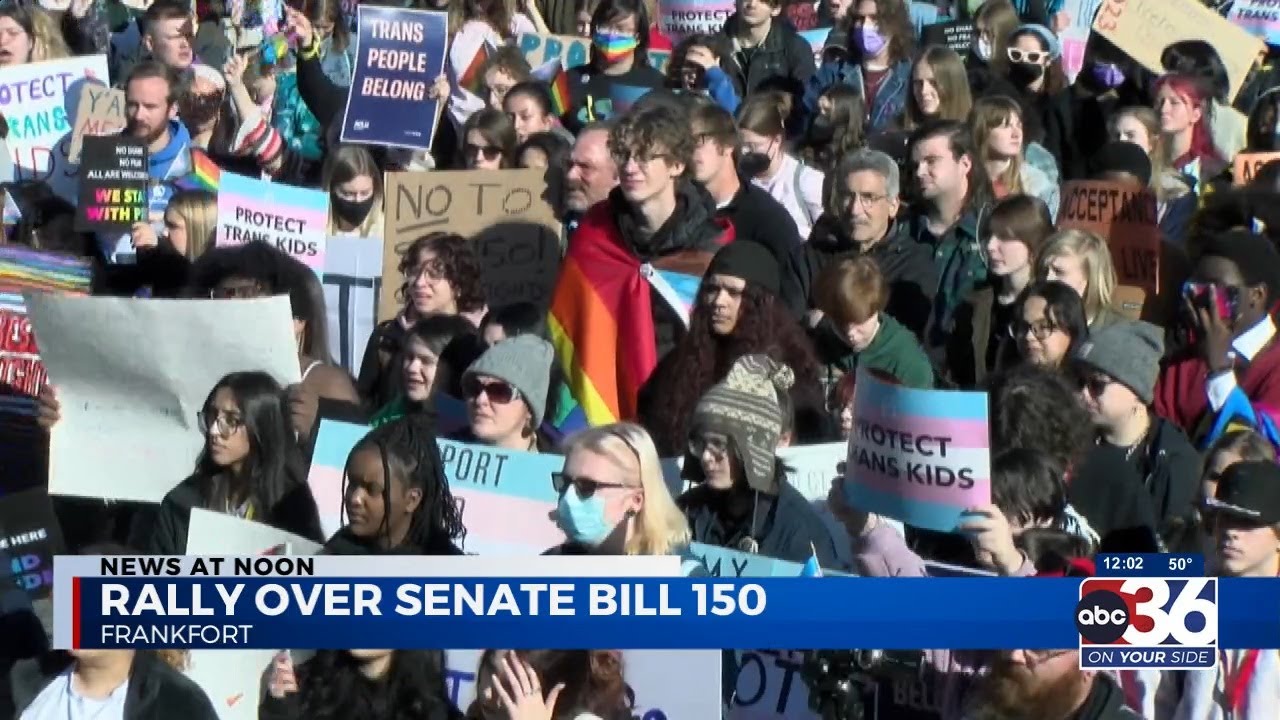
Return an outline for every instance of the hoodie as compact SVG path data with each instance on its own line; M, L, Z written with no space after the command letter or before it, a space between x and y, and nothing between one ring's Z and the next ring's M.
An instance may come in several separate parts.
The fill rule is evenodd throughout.
M148 153L149 177L152 184L148 202L148 209L151 223L158 233L163 231L163 215L174 192L173 181L191 172L190 133L180 120L169 120L169 142L162 150ZM117 236L109 234L98 236L100 250L109 263L136 263L136 254L131 241L131 235L127 234Z
M880 313L880 327L870 344L858 353L846 345L847 352L832 363L845 372L854 372L859 367L882 371L908 387L931 389L934 385L934 375L932 365L916 337L889 314Z

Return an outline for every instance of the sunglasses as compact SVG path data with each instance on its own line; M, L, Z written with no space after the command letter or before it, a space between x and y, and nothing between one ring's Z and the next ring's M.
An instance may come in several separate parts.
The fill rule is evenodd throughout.
M476 145L471 143L464 144L464 157L472 157L483 156L484 159L491 161L497 159L501 154L501 149L497 147L485 145L485 146Z
M1013 62L1018 63L1027 62L1025 63L1039 64L1049 58L1049 53L1042 51L1026 51L1016 48L1007 48L1008 58Z
M611 483L598 481L585 477L579 477L560 472L552 472L551 479L553 488L558 495L564 495L569 488L573 487L578 497L584 499L592 498L599 488L625 488L629 486L621 483Z
M1080 378L1080 387L1095 399L1100 398L1110 384L1114 382L1111 378L1100 375L1094 375Z
M463 381L462 391L466 399L471 400L477 399L482 393L494 404L508 404L520 396L518 389L508 383L500 381L482 382L472 376Z

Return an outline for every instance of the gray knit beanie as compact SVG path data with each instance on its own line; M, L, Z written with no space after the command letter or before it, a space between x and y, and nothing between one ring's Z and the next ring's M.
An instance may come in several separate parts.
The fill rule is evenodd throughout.
M724 380L707 391L699 401L694 411L692 427L695 433L710 431L722 433L732 440L743 464L748 484L757 491L776 493L775 458L783 423L778 397L792 386L795 377L789 367L761 354L740 357L730 369Z
M1075 361L1091 367L1109 376L1117 382L1127 387L1148 406L1152 403L1164 348L1163 329L1144 321L1118 320L1099 329L1090 335L1090 339L1080 345L1074 356Z
M475 375L486 375L505 381L517 389L530 409L535 428L543 423L550 381L551 365L554 359L554 350L550 344L536 335L525 334L503 340L492 346L473 362L464 374L464 378Z

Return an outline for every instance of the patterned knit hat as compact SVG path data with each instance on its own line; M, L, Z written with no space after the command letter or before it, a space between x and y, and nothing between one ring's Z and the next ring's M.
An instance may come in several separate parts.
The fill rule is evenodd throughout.
M741 356L732 366L724 380L707 391L699 401L694 412L692 426L694 434L709 431L724 433L731 440L743 464L748 484L757 491L776 493L775 470L775 456L783 425L778 397L780 392L786 392L794 382L794 375L790 368L762 354Z

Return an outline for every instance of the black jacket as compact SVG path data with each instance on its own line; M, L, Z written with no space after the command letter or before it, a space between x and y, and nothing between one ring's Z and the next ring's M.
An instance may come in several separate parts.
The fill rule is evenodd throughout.
M192 509L203 506L200 477L193 475L180 483L168 493L158 507L149 512L143 511L136 519L129 544L151 555L182 555L186 553L188 531ZM253 518L259 522L319 543L324 540L316 504L309 487L300 480L275 506L267 510L264 516Z
M357 392L369 409L380 409L400 395L401 389L401 365L398 359L406 341L407 331L398 316L376 325L367 343L356 382Z
M368 539L356 536L345 526L325 543L320 554L329 555L462 555L466 554L451 540L435 535L430 538L419 541L408 539L400 545L389 550L382 548Z
M890 287L889 300L886 311L921 339L928 325L938 284L937 269L930 248L912 238L896 223L888 229L885 239L875 244L867 254L876 261ZM817 220L808 242L795 251L792 262L798 288L812 307L813 293L818 277L825 268L844 258L855 258L862 254L834 217L826 214Z
M805 85L816 70L812 47L785 18L774 17L769 33L762 44L749 50L735 48L734 38L738 35L739 16L736 12L725 23L722 33L727 39L727 45L734 50L721 58L721 67L731 79L740 98L745 98L762 88L784 90L799 99L803 94ZM801 103L797 102L793 106L798 108Z
M1170 537L1173 528L1181 528L1192 522L1196 512L1195 503L1200 487L1200 473L1203 459L1180 428L1166 419L1153 416L1153 424L1142 450L1145 458L1141 464L1144 484L1150 495L1162 539L1171 547L1180 544L1181 538Z
M717 209L717 216L729 219L735 229L735 239L755 242L769 249L778 262L780 276L780 295L787 308L797 317L801 316L807 308L807 299L797 285L796 275L792 268L792 256L802 244L794 220L786 209L775 199L762 189L747 180L742 180L739 190L730 203Z
M258 715L259 720L307 720L300 693L292 693L278 699L265 692L260 699ZM447 690L442 683L436 695L439 701L429 708L415 708L420 712L412 716L427 720L462 720L464 714L448 700ZM359 706L359 698L344 698L352 707L333 709L347 711L346 713L334 712L338 717L379 717L379 712L373 708ZM301 689L315 671L313 659L295 665L294 672L297 684ZM399 697L389 696L387 704L393 706L377 709L388 713L380 717L402 717L401 713L389 714L393 711L407 711L408 708L395 706L398 700L402 706L405 701ZM437 655L436 662L440 668L445 667L444 651L426 651ZM367 686L375 692L385 694L386 687L380 684ZM420 698L413 698L412 702L418 702ZM427 692L427 688L420 688L423 692Z
M779 492L776 496L761 492L755 493L757 503L741 521L726 524L724 511L728 493L715 491L703 484L697 485L679 497L677 503L689 521L693 541L738 550L738 543L749 536L758 542L758 555L804 564L815 552L823 568L845 569L837 557L834 541L817 512L801 494L787 483L784 477L779 481Z
M139 651L132 663L123 714L124 720L219 720L213 704L203 690L191 680L165 663L151 652ZM36 660L27 660L17 664L11 672L10 680L18 716L26 709L52 680L70 665L70 657L64 652L55 652Z
M1070 720L1140 720L1142 716L1127 707L1123 690L1112 677L1104 673L1097 673L1089 693L1081 707L1071 716Z
M1158 522L1149 497L1135 468L1115 454L1102 452L1096 446L1090 448L1071 473L1068 482L1068 501L1088 522L1100 539L1100 552L1159 552L1157 533Z

